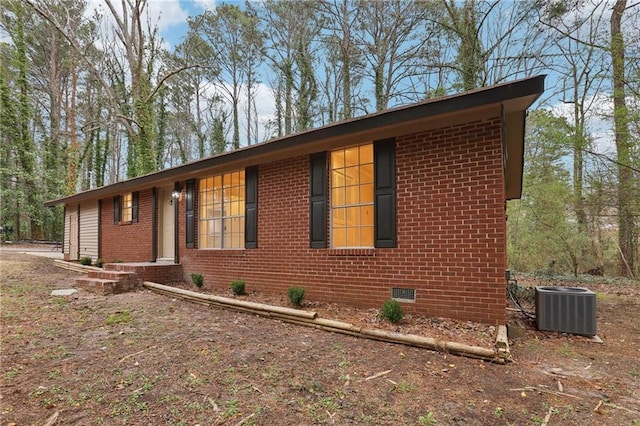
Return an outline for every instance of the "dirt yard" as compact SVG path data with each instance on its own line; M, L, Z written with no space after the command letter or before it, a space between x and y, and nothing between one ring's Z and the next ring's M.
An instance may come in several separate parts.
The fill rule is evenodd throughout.
M1 331L0 425L8 425L88 425L309 425L314 424L437 425L573 425L640 425L640 284L588 284L598 293L597 327L604 344L593 343L588 338L536 331L519 313L510 312L510 319L525 324L525 336L510 340L513 363L502 365L416 348L367 340L171 299L145 290L113 296L96 296L82 290L71 296L50 296L52 290L72 288L76 274L53 267L52 260L0 249ZM432 319L408 318L404 327L411 332L435 333L463 343L484 344L492 327ZM347 310L347 316L367 322L378 321L370 311ZM314 310L336 313L336 319L341 319L337 308L310 303Z

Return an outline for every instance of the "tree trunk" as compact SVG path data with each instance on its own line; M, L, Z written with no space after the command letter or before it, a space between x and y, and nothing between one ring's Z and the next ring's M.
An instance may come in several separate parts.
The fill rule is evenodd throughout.
M627 0L617 0L614 6L611 17L611 43L614 117L615 137L617 152L618 176L617 206L618 210L618 224L619 228L618 241L620 250L619 271L621 275L632 277L635 272L635 263L634 218L632 208L633 196L633 177L632 173L628 127L628 113L625 98L625 91L624 82L625 78L624 69L625 60L624 53L624 41L621 29L621 22Z

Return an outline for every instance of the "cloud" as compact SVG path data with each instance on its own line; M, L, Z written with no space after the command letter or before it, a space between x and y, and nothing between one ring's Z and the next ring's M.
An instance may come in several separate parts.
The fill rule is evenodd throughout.
M183 8L180 0L149 0L144 10L144 17L143 24L146 30L147 21L151 27L157 26L160 33L165 39L165 47L169 48L184 34L187 20L190 14L187 10ZM115 34L116 23L111 11L104 2L103 0L92 0L88 2L85 14L85 19L92 20L96 11L103 17L102 28L103 33L109 35ZM112 4L121 20L123 16L122 4L119 0L112 0Z
M585 99L585 106L590 106L586 112L585 127L585 131L590 138L593 144L593 150L598 153L609 154L615 152L615 143L613 127L613 101L610 93L606 92L600 92ZM566 103L563 102L552 105L550 108L554 115L564 117L571 126L575 125L573 103Z
M217 1L215 0L194 0L193 3L194 3L200 7L205 10L213 10L215 9L217 5Z

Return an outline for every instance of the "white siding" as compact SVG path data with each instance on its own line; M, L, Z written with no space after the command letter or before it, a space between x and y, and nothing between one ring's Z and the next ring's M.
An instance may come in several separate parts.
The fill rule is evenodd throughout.
M98 257L98 201L94 201L81 204L80 209L80 217L79 232L80 236L79 247L80 257L90 257L94 262Z
M67 255L70 253L70 238L71 214L77 211L75 206L66 205L65 209L64 226L64 230L63 245L64 249L63 253Z

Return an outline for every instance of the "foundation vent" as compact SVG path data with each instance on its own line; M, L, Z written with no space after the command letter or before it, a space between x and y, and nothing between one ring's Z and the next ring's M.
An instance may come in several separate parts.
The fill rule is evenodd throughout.
M392 299L402 302L416 302L416 290L412 288L392 288L391 295Z

